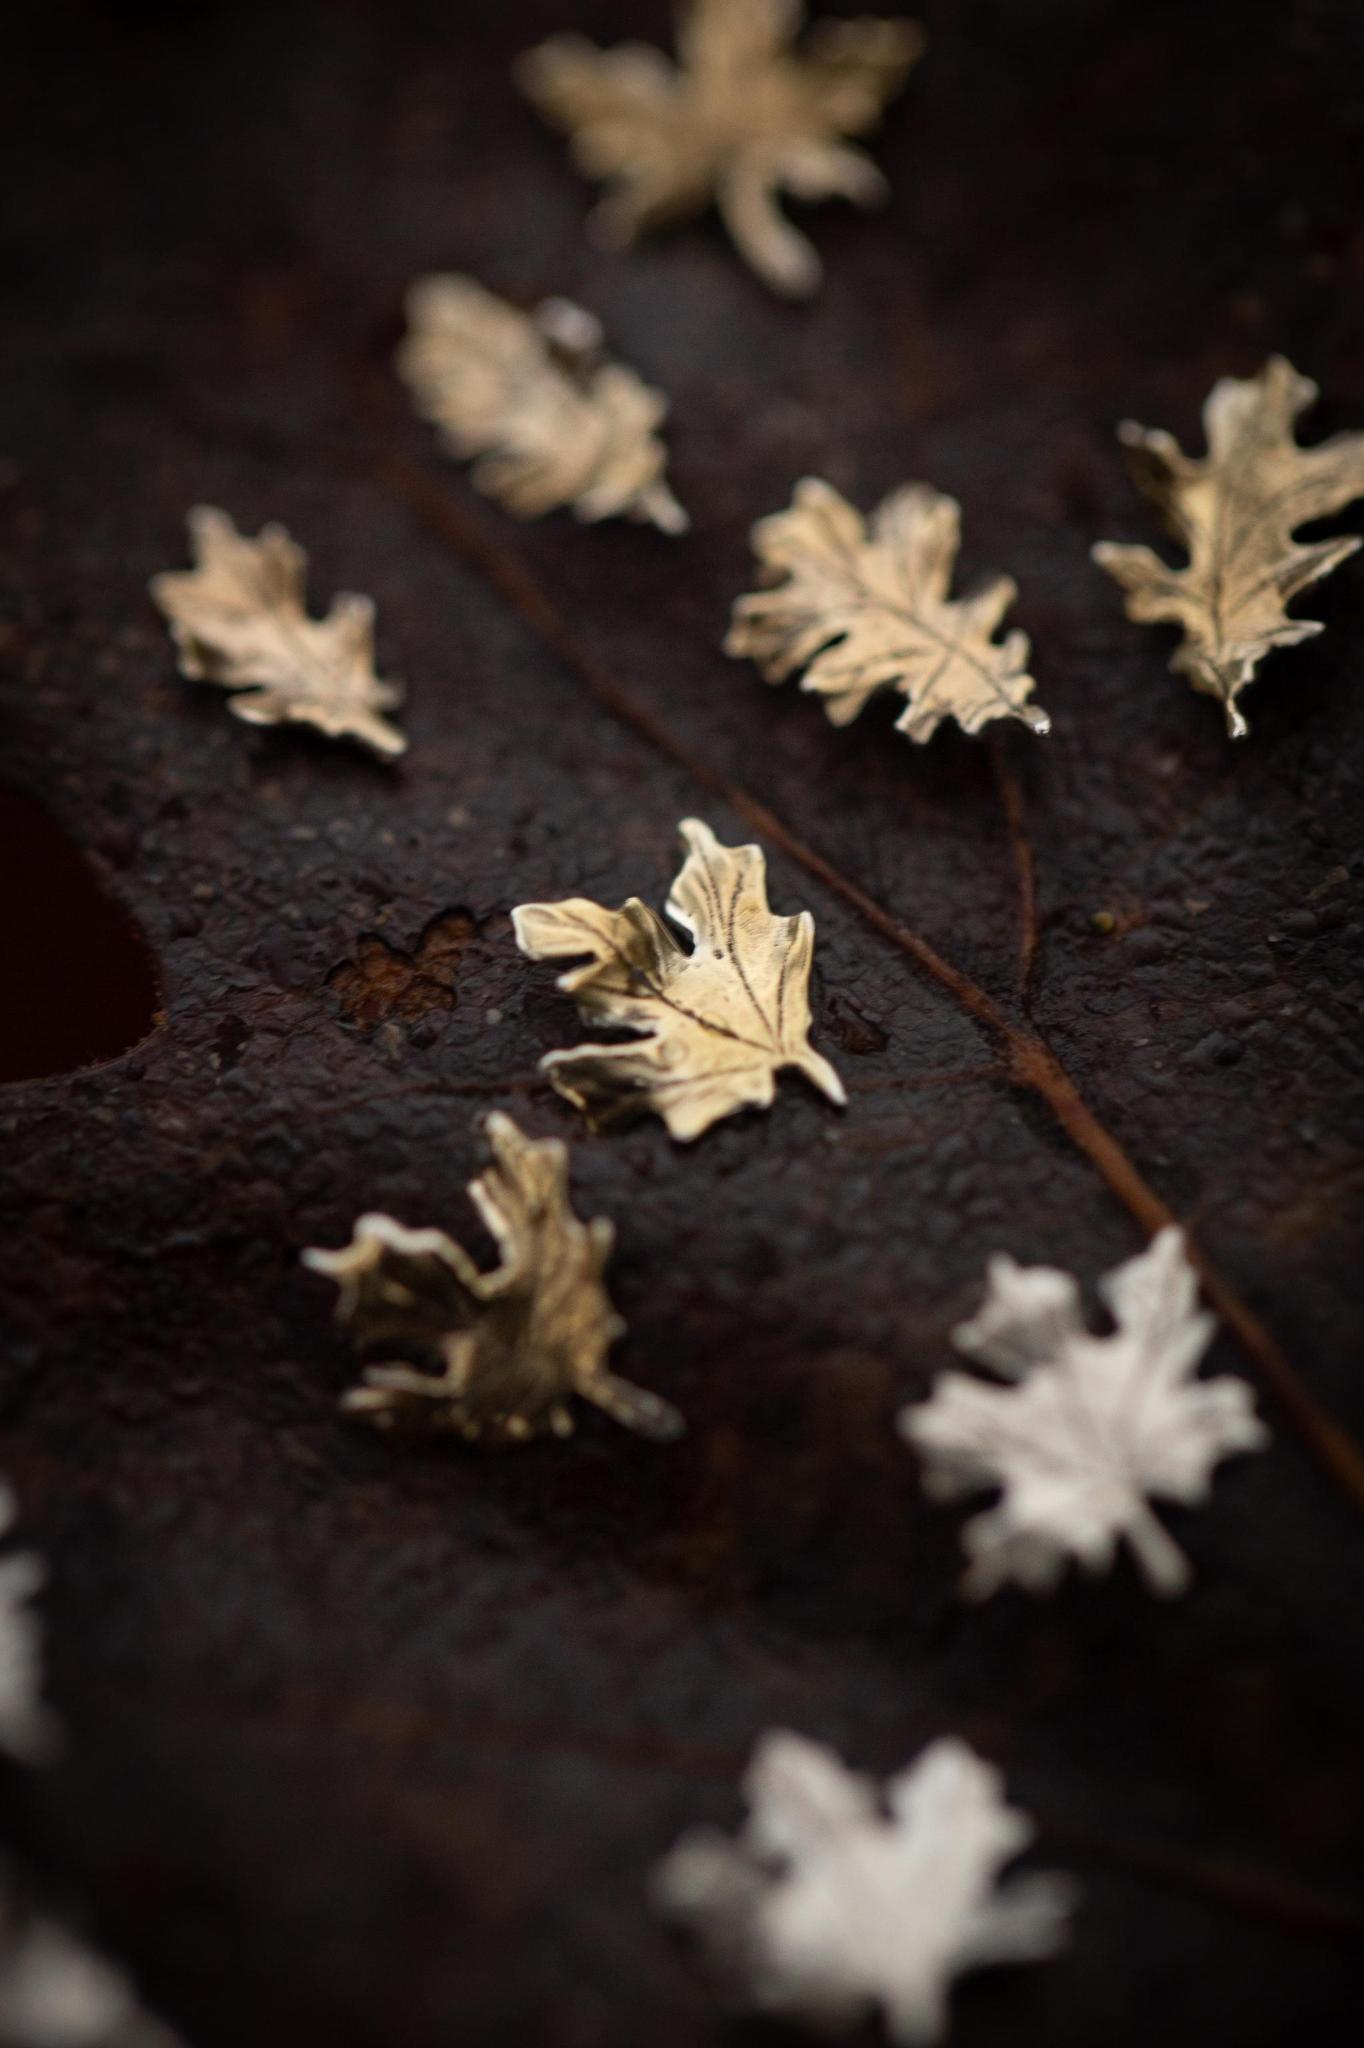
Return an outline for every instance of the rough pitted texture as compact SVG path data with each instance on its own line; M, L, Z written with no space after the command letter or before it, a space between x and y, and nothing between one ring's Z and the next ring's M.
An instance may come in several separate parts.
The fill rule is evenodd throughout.
M776 304L707 224L608 257L583 236L589 192L509 81L513 57L556 29L669 39L663 0L316 5L12 9L0 86L4 211L1 781L45 801L144 931L159 964L166 1021L121 1059L0 1092L0 1461L22 1501L21 1541L48 1556L51 1692L71 1731L63 1764L0 1782L0 1821L196 2048L713 2047L740 2038L645 1905L647 1872L686 1825L736 1823L739 1771L763 1727L786 1724L882 1775L948 1730L1003 1767L1049 1867L1074 1867L1086 1890L1066 1957L964 1987L953 2020L960 2048L1356 2041L1364 1902L1364 1527L1266 1397L1274 1447L1219 1474L1208 1510L1170 1515L1195 1585L1174 1608L1151 1602L1133 1573L968 1613L955 1603L958 1515L927 1503L892 1416L926 1394L998 1248L1093 1279L1140 1248L1138 1225L948 992L769 840L772 907L816 914L815 1033L850 1087L843 1117L801 1085L679 1152L656 1121L594 1139L535 1071L575 1030L567 1001L515 953L510 907L571 893L662 901L688 813L734 844L755 833L681 758L742 783L826 858L1019 1013L1019 893L1003 789L1037 854L1040 936L1027 1001L1090 1102L1336 1417L1364 1433L1359 1214L1364 565L1353 560L1313 599L1328 631L1267 664L1236 748L1086 557L1093 540L1151 538L1112 434L1119 417L1163 421L1190 447L1208 387L1282 349L1326 394L1303 438L1364 423L1363 24L1350 0L1249 0L1235 11L1120 0L923 4L932 44L876 149L894 190L884 214L812 213L829 281L808 310ZM614 1362L685 1410L690 1435L659 1450L588 1419L576 1442L495 1458L376 1442L336 1415L351 1363L299 1247L340 1242L366 1207L467 1235L478 1114L494 1106L570 1143L576 1208L620 1223L611 1289L631 1328ZM750 565L748 529L810 472L863 506L920 477L963 504L962 580L1008 571L1054 730L907 748L876 709L846 732L718 650ZM443 462L389 369L409 282L455 268L526 306L561 292L602 316L609 348L672 398L672 473L694 536L512 523ZM377 602L379 669L409 682L411 756L395 770L297 736L244 732L213 692L181 681L146 579L182 559L184 512L199 501L286 525L308 550L313 598L356 588ZM356 991L412 964L414 996L448 930L454 1003ZM610 714L586 677L627 689L682 754ZM99 1005L74 945L67 1000ZM17 862L3 886L27 901L44 875ZM1255 1373L1225 1335L1207 1369Z

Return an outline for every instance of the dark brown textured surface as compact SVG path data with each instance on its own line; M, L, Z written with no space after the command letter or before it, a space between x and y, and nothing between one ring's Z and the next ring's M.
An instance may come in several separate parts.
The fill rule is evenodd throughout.
M954 2008L962 2048L1357 2042L1364 1915L1364 1518L1272 1401L1273 1452L1225 1468L1206 1514L1170 1517L1199 1575L1183 1603L1153 1603L1127 1568L1046 1604L955 1605L957 1516L927 1506L891 1415L928 1385L996 1247L1095 1276L1139 1247L1141 1230L1035 1089L1011 1083L999 1038L856 907L850 883L973 976L1019 1032L1042 1032L1094 1111L1330 1418L1363 1433L1359 1204L1364 565L1352 562L1306 606L1328 634L1268 665L1238 749L1086 559L1095 537L1152 538L1111 437L1124 413L1192 438L1207 387L1283 348L1327 394L1307 435L1364 423L1364 23L1352 3L925 5L933 46L878 146L896 195L884 215L810 214L830 281L809 310L769 300L706 225L613 259L584 241L586 190L507 82L510 58L552 27L665 35L661 5L505 0L493 5L16 9L3 62L3 781L48 803L148 935L164 987L165 1025L113 1065L0 1093L0 1458L49 1565L51 1691L71 1730L62 1767L0 1784L5 1822L199 2048L435 2048L436 2043L689 2048L743 2038L645 1911L646 1873L683 1824L736 1817L735 1777L761 1728L786 1722L881 1770L952 1728L998 1760L1087 1899L1062 1961L971 1983ZM372 1441L334 1415L351 1367L297 1248L341 1241L362 1206L466 1231L477 1114L495 1105L571 1140L580 1210L619 1219L620 1369L680 1403L692 1433L660 1452L588 1419L574 1445L491 1459ZM687 812L746 838L755 802L838 872L830 889L768 834L775 907L817 916L816 1037L850 1085L843 1118L800 1086L680 1153L654 1123L594 1141L534 1076L540 1054L582 1035L550 972L516 958L509 906L571 890L661 900ZM846 733L717 652L729 602L748 580L747 527L811 470L864 504L915 476L962 499L965 573L1011 571L1054 733L909 748L874 714ZM612 348L673 396L674 481L697 521L692 539L508 522L441 464L386 368L410 277L455 266L524 301L564 290L603 315ZM409 679L412 755L400 770L243 726L179 679L145 579L184 560L183 512L198 499L287 524L311 553L313 595L374 594L382 671ZM26 973L15 923L0 932L7 978ZM747 791L740 815L685 765ZM78 953L68 999L101 1006ZM1224 1336L1216 1368L1262 1367Z

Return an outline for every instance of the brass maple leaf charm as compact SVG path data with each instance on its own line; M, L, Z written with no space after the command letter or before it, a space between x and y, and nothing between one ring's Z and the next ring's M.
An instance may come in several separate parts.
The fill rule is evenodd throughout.
M420 414L434 423L457 458L477 457L473 483L519 517L534 518L569 503L584 522L624 516L677 535L690 523L663 479L668 455L656 432L668 412L667 401L630 370L606 359L596 318L567 301L554 298L526 316L464 276L448 275L424 278L408 294L409 329L396 361Z
M409 1230L381 1213L360 1217L350 1245L336 1252L305 1250L304 1264L338 1282L338 1315L363 1351L385 1357L365 1371L365 1385L345 1396L345 1409L383 1429L402 1427L504 1443L572 1434L571 1396L585 1398L634 1431L665 1441L682 1433L683 1420L673 1406L610 1373L604 1361L623 1328L602 1283L615 1240L608 1220L578 1221L568 1202L566 1149L558 1140L531 1141L505 1115L493 1114L486 1121L494 1165L468 1187L471 1199L502 1252L500 1266L483 1274L460 1245L437 1229Z
M1186 456L1170 434L1127 422L1119 429L1137 485L1160 508L1170 532L1190 554L1187 568L1172 569L1147 547L1098 543L1092 557L1125 589L1127 614L1137 622L1174 622L1184 634L1169 666L1223 704L1230 735L1241 738L1249 728L1236 702L1266 655L1319 634L1321 623L1287 616L1286 606L1296 595L1335 569L1362 544L1354 535L1300 544L1293 537L1298 526L1336 512L1364 493L1364 432L1342 433L1312 449L1301 449L1294 439L1295 420L1317 399L1317 387L1282 357L1272 357L1253 380L1222 379L1212 388L1203 415L1209 454L1201 461Z
M196 564L194 570L156 575L150 583L151 596L170 623L184 677L212 682L234 693L230 708L242 720L259 725L307 724L332 738L351 738L388 760L406 751L406 736L382 715L403 701L401 685L375 677L373 662L373 604L366 596L338 594L326 619L315 621L306 614L306 555L280 524L268 524L254 540L241 535L226 512L197 506L188 517Z
M896 491L866 520L828 483L809 478L798 484L791 507L756 524L752 544L772 586L738 600L724 648L733 656L752 658L770 683L781 683L803 668L802 689L819 694L834 725L849 724L879 690L895 688L909 701L896 726L912 740L925 743L947 717L972 734L993 719L1012 716L1042 735L1051 728L1047 715L1028 701L1035 684L1027 669L1029 638L1016 629L998 643L992 638L1017 590L1012 580L1001 576L963 600L947 596L960 541L960 507L949 497L919 483Z
M818 22L798 53L792 48L804 15L800 0L693 0L677 33L680 63L674 67L654 48L633 42L604 52L577 35L557 36L526 55L518 69L522 86L547 118L570 133L575 159L586 175L608 181L610 190L593 218L600 237L610 245L628 245L643 231L716 205L737 248L762 279L779 293L801 296L815 291L822 273L815 251L778 210L782 192L805 201L840 195L866 206L885 195L885 180L866 154L843 139L875 128L887 103L898 93L923 47L923 32L909 21L863 19Z
M705 824L689 818L679 828L689 852L667 903L667 912L695 941L688 952L658 915L636 897L614 912L586 899L522 906L512 912L521 950L534 959L591 958L559 980L588 1018L647 1034L637 1043L585 1046L549 1055L542 1064L556 1088L599 1125L634 1111L653 1110L676 1140L693 1140L718 1120L749 1106L770 1107L778 1071L794 1066L839 1106L847 1099L836 1072L809 1044L808 985L815 929L808 911L793 917L774 917L767 904L764 854L755 846L723 848Z

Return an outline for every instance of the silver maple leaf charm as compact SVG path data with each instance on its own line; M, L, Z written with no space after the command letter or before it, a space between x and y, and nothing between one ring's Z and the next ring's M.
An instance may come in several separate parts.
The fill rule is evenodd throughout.
M1033 1838L1031 1821L1003 1801L1001 1776L958 1739L939 1739L885 1786L884 1801L874 1783L847 1770L833 1751L790 1732L771 1731L759 1742L743 1786L751 1814L737 1839L707 1829L685 1836L655 1874L655 1897L661 1912L696 1931L749 2005L761 2011L798 2018L829 2031L850 2029L879 2007L892 2042L933 2043L944 2031L952 1977L981 1965L1045 1959L1063 1945L1074 1889L1064 1877L1045 1873L998 1885L999 1873Z
M1249 728L1238 702L1267 655L1322 633L1322 623L1289 615L1288 603L1338 567L1362 545L1358 535L1297 540L1297 528L1335 513L1364 494L1364 432L1341 433L1314 447L1301 448L1295 437L1296 420L1317 400L1317 386L1282 357L1272 357L1254 379L1219 379L1203 408L1208 456L1191 459L1168 432L1127 422L1119 430L1135 480L1190 558L1186 567L1174 569L1147 547L1099 542L1091 555L1125 590L1127 615L1138 622L1170 623L1182 631L1169 667L1222 704L1230 736L1244 737Z
M1171 1596L1186 1589L1188 1562L1149 1508L1148 1494L1194 1504L1207 1498L1213 1466L1224 1456L1265 1446L1269 1435L1252 1411L1251 1390L1234 1376L1198 1381L1195 1370L1215 1331L1214 1319L1196 1307L1197 1283L1178 1228L1168 1227L1138 1256L1108 1274L1099 1289L1117 1324L1112 1334L1096 1338L1085 1327L1076 1282L1066 1273L1045 1267L1021 1268L1005 1255L990 1261L988 1298L978 1315L952 1332L956 1347L1017 1384L998 1388L961 1372L940 1374L929 1401L901 1410L899 1428L926 1459L926 1486L939 1499L1001 1486L1001 1503L967 1524L962 1537L970 1562L962 1589L970 1598L985 1598L1011 1579L1034 1592L1050 1591L1072 1557L1092 1573L1109 1569L1120 1541L1127 1539L1153 1591Z

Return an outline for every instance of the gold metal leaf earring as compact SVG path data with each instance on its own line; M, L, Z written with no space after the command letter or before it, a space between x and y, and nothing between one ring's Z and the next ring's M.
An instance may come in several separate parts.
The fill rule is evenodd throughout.
M1314 448L1301 449L1294 438L1296 419L1317 400L1318 387L1277 355L1251 380L1224 378L1214 386L1202 413L1209 454L1202 460L1188 457L1169 433L1125 422L1119 431L1136 483L1158 509L1169 531L1190 556L1186 568L1171 568L1148 547L1100 542L1092 557L1125 591L1127 615L1137 622L1170 622L1183 632L1169 667L1222 704L1231 737L1244 737L1249 728L1238 702L1266 655L1320 634L1320 622L1289 617L1286 607L1295 596L1334 570L1363 544L1358 536L1344 536L1303 544L1293 540L1297 527L1337 512L1364 493L1364 432L1341 433Z

